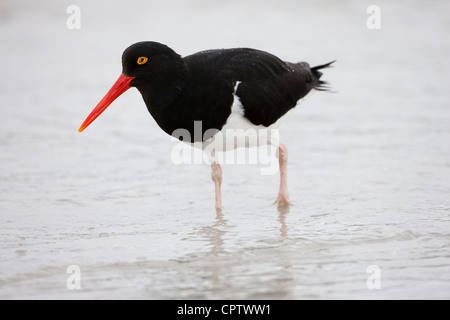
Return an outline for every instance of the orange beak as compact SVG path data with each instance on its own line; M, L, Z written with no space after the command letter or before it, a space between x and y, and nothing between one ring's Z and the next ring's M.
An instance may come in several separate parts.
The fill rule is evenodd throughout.
M129 84L135 77L126 77L123 73L121 75L112 87L108 92L89 115L86 119L81 126L78 131L81 132L93 122L100 114L104 112L109 105L123 93L130 88Z

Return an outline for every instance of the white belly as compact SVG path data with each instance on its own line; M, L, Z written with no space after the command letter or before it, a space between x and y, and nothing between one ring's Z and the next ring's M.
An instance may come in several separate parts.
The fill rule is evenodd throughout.
M277 149L280 143L280 139L279 128L286 118L295 108L291 109L274 123L268 127L261 125L255 125L248 120L244 115L244 110L238 96L234 95L234 99L232 107L231 113L222 129L218 131L210 138L202 142L196 142L194 143L186 142L189 146L202 150L212 163L218 158L222 158L220 153L231 151L240 148L251 148L267 146L273 150ZM238 81L235 88L235 92L239 83Z

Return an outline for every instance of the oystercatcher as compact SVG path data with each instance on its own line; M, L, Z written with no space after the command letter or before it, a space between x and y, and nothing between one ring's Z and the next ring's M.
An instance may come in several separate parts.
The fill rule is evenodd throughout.
M321 91L329 90L328 84L320 79L322 74L319 70L331 66L332 62L311 68L307 62L293 63L285 62L270 53L248 48L209 50L183 57L167 46L160 43L147 41L133 44L125 50L122 56L123 71L119 78L79 128L80 133L101 114L114 100L131 87L136 87L140 92L150 113L165 132L189 144L214 151L210 153L212 173L212 179L215 184L215 204L217 209L221 209L221 196L222 170L219 162L215 160L216 151L225 151L240 147L250 147L255 145L270 144L276 146L280 172L280 188L275 204L281 206L290 204L287 186L287 164L288 152L287 147L269 134L253 143L246 142L239 144L235 138L250 128L259 132L278 128L285 115L304 97L313 89ZM212 141L220 141L211 148ZM220 136L229 142L216 138Z

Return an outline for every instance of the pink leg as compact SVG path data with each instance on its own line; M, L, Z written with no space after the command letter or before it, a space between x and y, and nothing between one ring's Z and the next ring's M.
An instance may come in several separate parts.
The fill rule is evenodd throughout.
M292 205L289 200L289 196L287 186L287 169L288 151L286 145L281 143L278 149L277 155L279 159L280 177L280 188L278 196L274 204L276 204L279 206L287 206Z
M216 163L212 163L211 166L212 170L212 174L211 174L213 182L215 183L215 206L217 210L220 210L222 206L221 203L221 194L222 174L222 170L220 164Z

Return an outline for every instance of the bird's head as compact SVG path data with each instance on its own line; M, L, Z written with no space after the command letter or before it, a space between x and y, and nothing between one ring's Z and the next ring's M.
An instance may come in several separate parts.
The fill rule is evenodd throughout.
M88 126L116 99L123 93L132 87L136 87L142 93L146 92L150 93L153 91L161 89L175 81L179 81L183 79L186 71L182 58L171 49L165 45L155 42L146 41L133 44L125 50L122 56L122 73L115 83L86 119L79 129L80 133Z

